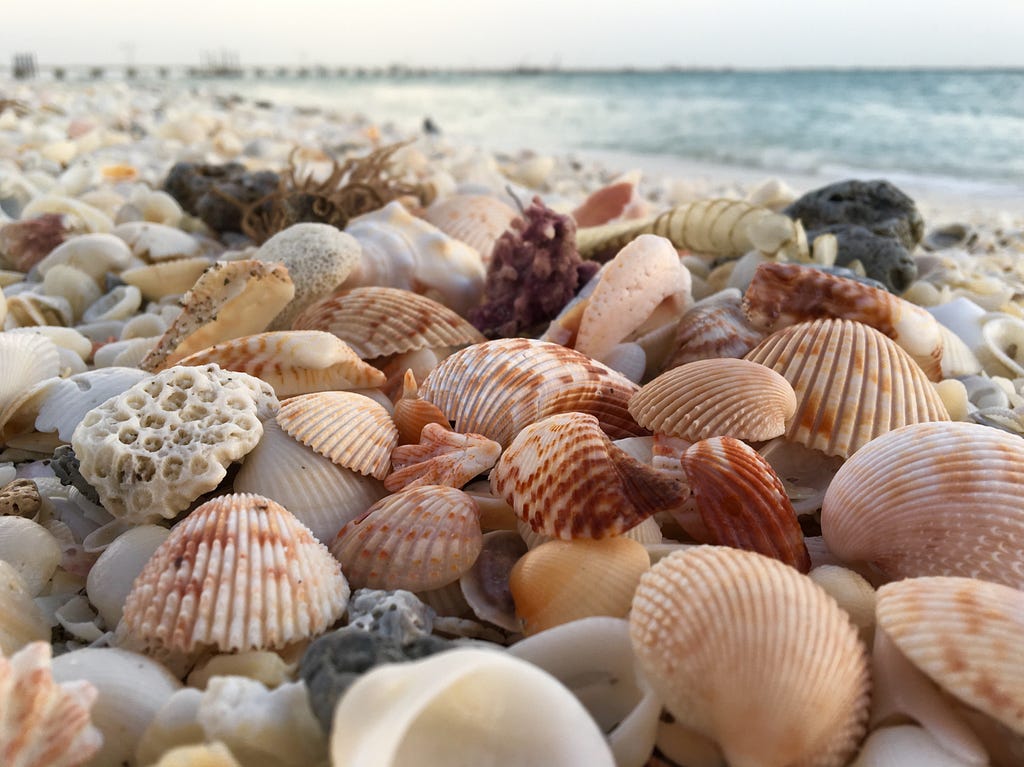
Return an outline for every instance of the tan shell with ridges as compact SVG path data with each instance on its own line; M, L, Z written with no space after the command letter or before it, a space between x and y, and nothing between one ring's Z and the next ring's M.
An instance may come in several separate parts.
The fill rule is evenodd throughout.
M747 353L763 339L765 334L750 325L742 309L742 295L737 288L727 288L700 301L688 310L680 320L676 328L674 347L666 365L668 369L694 361L721 357L738 358Z
M870 679L866 651L848 617L822 589L794 569L756 553L716 546L700 546L666 556L642 577L634 597L630 619L631 640L642 671L671 714L685 726L717 741L730 767L840 767L846 764L864 733L868 712Z
M394 469L384 482L386 488L393 492L409 487L428 484L443 485L460 488L476 476L490 469L498 459L502 448L499 444L478 434L460 434L432 422L423 427L419 444L399 446L393 450L391 458Z
M753 441L763 441L782 435L796 410L796 395L788 381L772 369L746 360L726 358L717 358L694 362L674 368L645 385L629 402L629 410L639 424L657 433L666 433L691 441L721 436Z
M467 244L477 250L485 265L489 263L495 242L511 225L512 221L517 217L517 213L511 206L490 195L455 195L431 204L424 213L424 219L446 234Z

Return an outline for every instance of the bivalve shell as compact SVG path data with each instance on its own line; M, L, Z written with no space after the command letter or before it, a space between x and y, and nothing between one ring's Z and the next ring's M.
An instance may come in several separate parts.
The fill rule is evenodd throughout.
M666 365L669 369L690 362L721 357L738 358L746 354L764 338L765 334L750 325L742 309L742 295L737 288L727 288L698 302L683 315L676 328L674 347Z
M404 375L402 396L394 403L393 419L399 432L399 445L418 444L423 428L428 424L436 424L446 429L451 430L443 412L435 405L422 399L418 393L418 388L413 370L407 369Z
M0 560L0 655L11 655L31 642L39 640L51 641L50 625L40 608L35 602L24 579L15 568L4 560Z
M441 201L435 202L426 209L424 218L446 234L471 246L479 253L485 265L489 263L495 242L511 225L512 221L517 217L517 212L510 206L492 195L454 195Z
M0 379L0 430L23 403L30 394L30 390L42 381L57 376L59 371L59 355L57 347L52 340L44 336L31 333L6 333L0 333L0 370L4 371Z

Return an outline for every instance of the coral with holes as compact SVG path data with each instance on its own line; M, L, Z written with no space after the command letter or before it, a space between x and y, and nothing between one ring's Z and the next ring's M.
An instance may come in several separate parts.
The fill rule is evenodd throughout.
M103 506L113 515L135 525L176 516L201 495L216 488L225 475L229 464L242 458L255 447L263 434L262 421L274 415L279 403L270 385L248 374L223 370L214 364L201 367L174 366L139 383L88 412L72 436L72 447L80 462L80 473L97 491Z

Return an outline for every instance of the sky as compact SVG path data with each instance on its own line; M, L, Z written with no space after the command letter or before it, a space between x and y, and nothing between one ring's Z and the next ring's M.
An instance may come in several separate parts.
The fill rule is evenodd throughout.
M167 4L132 0L49 0L44 3L5 0L0 29L0 66L7 66L16 52L33 52L42 65L137 64L199 65L204 51L231 51L245 65L387 66L394 63L431 67L561 66L565 68L686 66L760 68L815 66L1024 66L1024 0L615 0L517 0L498 3L485 0L175 0Z

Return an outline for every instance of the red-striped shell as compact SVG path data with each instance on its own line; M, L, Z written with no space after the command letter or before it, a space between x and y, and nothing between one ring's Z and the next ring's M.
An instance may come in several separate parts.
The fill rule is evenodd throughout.
M685 313L677 326L673 351L665 368L670 368L698 360L726 357L737 358L747 353L763 339L766 334L750 325L742 309L742 295L736 288L728 288L698 302Z

